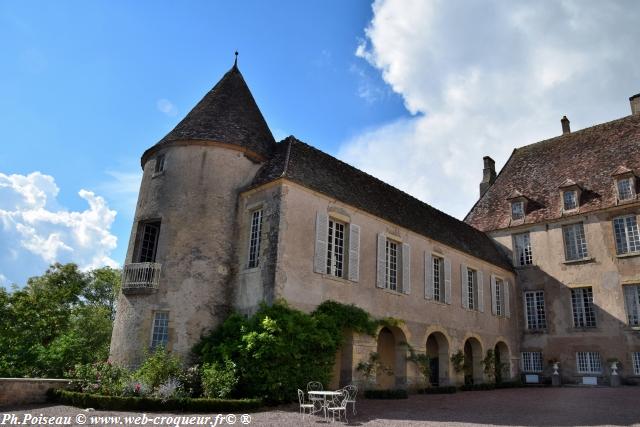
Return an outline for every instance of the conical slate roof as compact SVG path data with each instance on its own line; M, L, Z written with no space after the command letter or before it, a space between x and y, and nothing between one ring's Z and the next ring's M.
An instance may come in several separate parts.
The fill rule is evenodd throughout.
M148 157L159 148L180 141L208 141L238 146L251 154L256 154L260 157L268 158L275 144L275 140L250 91L238 68L235 64L186 116L178 125L155 145L146 151L142 157L143 166Z

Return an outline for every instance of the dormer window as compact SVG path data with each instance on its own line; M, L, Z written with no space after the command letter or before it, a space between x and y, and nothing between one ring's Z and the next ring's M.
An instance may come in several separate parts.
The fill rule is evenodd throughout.
M522 201L515 201L511 203L511 209L512 219L515 220L521 220L525 217L524 202Z
M563 194L563 209L564 211L568 211L576 209L578 206L577 195L577 191L573 190L571 191L564 191Z
M636 197L636 176L633 170L621 165L617 167L612 176L615 181L615 187L617 199L620 202L634 200Z
M617 182L617 196L619 201L624 201L633 199L635 195L635 191L633 179L631 176L626 178L618 179Z
M561 204L562 212L571 212L578 209L580 204L580 198L583 188L577 183L571 179L566 179L559 187L561 199Z

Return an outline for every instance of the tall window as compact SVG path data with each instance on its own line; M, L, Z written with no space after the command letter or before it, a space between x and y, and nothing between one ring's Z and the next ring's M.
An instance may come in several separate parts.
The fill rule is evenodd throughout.
M539 330L546 329L546 320L544 296L544 291L527 291L524 293L526 316L526 326L528 330Z
M640 252L640 235L638 230L637 219L635 215L626 216L615 218L613 221L617 253L620 254L625 254L629 253Z
M154 349L161 346L166 347L168 340L168 332L169 312L160 311L159 312L155 312L153 324L152 336L151 343L151 348Z
M345 225L342 223L330 218L329 220L327 254L327 274L328 274L338 277L343 277L344 257L344 247Z
M632 199L634 195L633 182L633 178L625 178L617 180L617 187L618 199L621 201L628 200Z
M542 352L521 352L522 360L522 366L523 372L542 372L543 368L542 359Z
M633 365L634 375L640 375L640 352L635 352L633 353L632 354L632 359Z
M511 204L512 214L512 219L515 220L519 220L523 219L525 215L524 206L524 202L520 201L516 202L512 202Z
M563 231L565 250L565 259L568 261L580 260L588 257L587 245L585 236L583 223L581 221L580 223L563 226Z
M434 256L432 257L433 269L433 299L436 301L444 302L444 259L440 257Z
M144 262L155 262L156 258L157 247L160 228L160 221L152 221L140 223L138 230L139 236L137 256L137 262L143 263Z
M598 374L602 371L600 354L597 352L576 352L577 362L577 369L578 373L585 374Z
M578 203L577 200L577 191L564 191L563 194L563 209L566 211L572 210L577 208Z
M261 233L263 212L261 208L257 210L254 210L251 214L251 225L249 247L248 268L256 268L259 264Z
M468 304L468 308L474 310L478 310L478 298L477 271L467 267L467 274Z
M532 250L530 241L530 237L529 233L523 233L514 235L515 249L515 262L517 266L521 266L532 265Z
M627 312L628 320L629 325L634 326L640 326L640 285L625 285L623 287L625 300L625 304Z
M386 281L385 285L387 289L393 290L397 290L398 276L398 243L388 239L386 241Z
M593 304L593 293L591 287L585 287L581 288L577 288L571 289L572 305L573 311L574 327L579 328L591 328L596 327L596 323L595 310Z
M505 300L504 283L502 279L496 278L495 281L495 286L494 290L495 294L494 296L495 300L495 311L497 316L505 316Z
M163 172L165 167L165 156L166 155L162 154L157 156L155 160L154 173L157 174Z

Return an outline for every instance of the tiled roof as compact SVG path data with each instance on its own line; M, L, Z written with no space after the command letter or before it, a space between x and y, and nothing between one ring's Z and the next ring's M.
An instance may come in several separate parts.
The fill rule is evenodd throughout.
M290 136L279 143L273 157L260 169L250 187L254 188L279 178L283 177L311 189L402 227L464 252L472 256L509 270L513 269L511 263L487 235L474 228L387 184L382 181Z
M564 215L561 209L560 189L568 180L581 186L580 207L573 215L615 206L617 202L614 173L632 169L637 175L640 170L640 114L626 117L516 149L498 175L495 182L477 202L465 219L467 223L483 231L489 231L507 228L511 226L511 213L508 198L516 191L530 199L524 221L518 221L518 225L542 222L560 218Z
M239 69L235 64L186 116L177 126L155 145L146 151L142 157L143 166L148 157L159 148L177 141L202 140L235 145L266 158L271 152L275 145L275 141Z

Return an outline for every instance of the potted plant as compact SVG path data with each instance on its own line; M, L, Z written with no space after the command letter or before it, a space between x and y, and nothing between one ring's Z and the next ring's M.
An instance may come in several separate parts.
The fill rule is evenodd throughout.
M559 360L556 358L550 358L548 361L549 365L551 365L553 370L553 375L559 375L558 368L559 370Z

